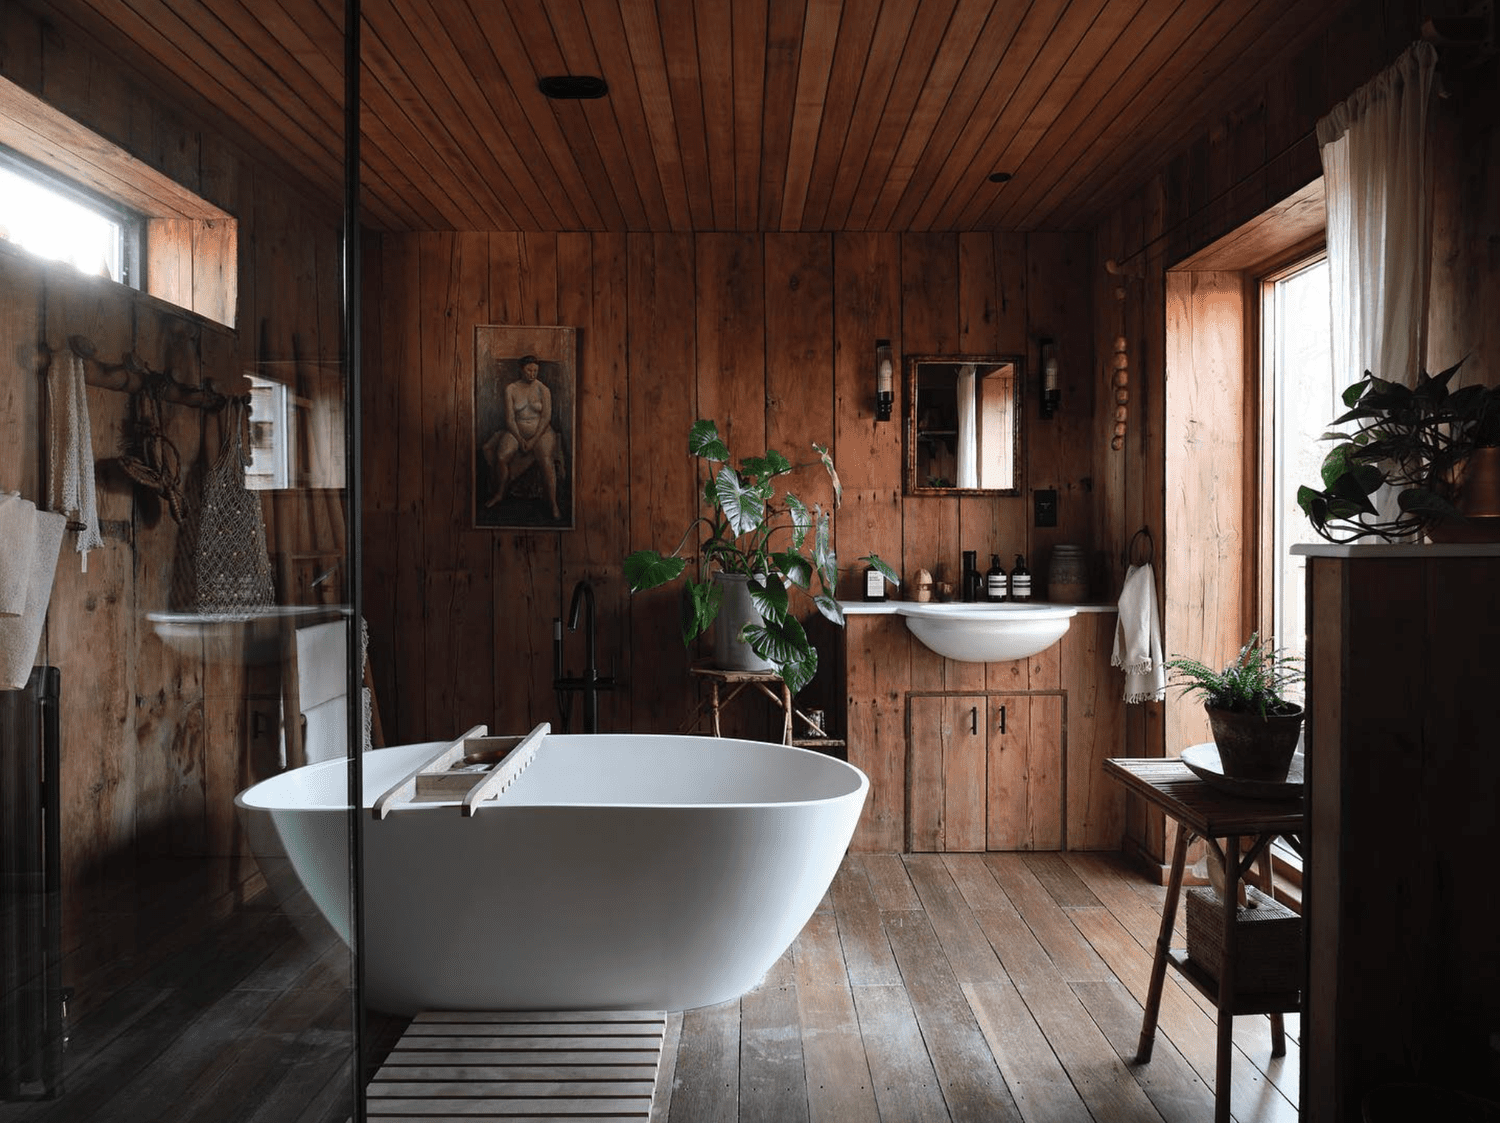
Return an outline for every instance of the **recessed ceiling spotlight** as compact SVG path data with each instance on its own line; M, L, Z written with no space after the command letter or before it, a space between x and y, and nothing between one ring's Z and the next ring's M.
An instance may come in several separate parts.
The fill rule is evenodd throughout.
M559 75L542 77L538 83L539 90L548 98L558 100L585 100L601 98L608 92L607 84L602 77L587 75Z
M1012 173L1006 172L993 172L987 177L990 182L997 183L1004 183L1012 180Z

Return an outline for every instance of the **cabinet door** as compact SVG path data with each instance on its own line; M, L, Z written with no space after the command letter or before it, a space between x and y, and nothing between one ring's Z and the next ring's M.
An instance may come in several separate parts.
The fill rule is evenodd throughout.
M982 695L916 696L909 698L908 850L914 851L981 851L986 845L986 736L988 724L988 699Z
M1065 840L1063 810L1063 700L1061 695L1015 695L991 696L986 776L987 815L986 848L993 851L1063 849Z

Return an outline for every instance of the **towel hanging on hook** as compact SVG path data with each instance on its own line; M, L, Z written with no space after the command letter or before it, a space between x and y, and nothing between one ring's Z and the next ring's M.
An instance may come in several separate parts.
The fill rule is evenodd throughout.
M1133 565L1152 564L1154 560L1154 541L1149 526L1143 525L1131 538L1122 556L1122 562L1127 569ZM1135 550L1136 544L1144 535L1146 552L1144 558L1139 561L1135 561Z

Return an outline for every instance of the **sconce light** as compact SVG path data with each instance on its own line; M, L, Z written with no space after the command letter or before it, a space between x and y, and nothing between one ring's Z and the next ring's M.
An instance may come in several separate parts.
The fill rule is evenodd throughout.
M1041 378L1040 416L1045 419L1051 419L1057 410L1060 400L1058 361L1056 344L1052 338L1040 338Z
M893 362L890 339L876 339L876 421L889 421L892 416L894 395L893 390Z

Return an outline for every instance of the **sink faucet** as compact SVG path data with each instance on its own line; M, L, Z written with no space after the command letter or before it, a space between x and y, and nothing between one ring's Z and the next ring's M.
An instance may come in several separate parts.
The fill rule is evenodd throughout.
M596 607L594 591L588 580L579 580L573 589L568 616L568 630L577 632L582 614L585 634L585 669L581 679L563 678L561 647L561 621L556 621L557 627L554 635L556 676L553 684L563 708L562 723L566 733L572 707L565 700L572 690L580 690L583 695L583 724L585 733L598 733L598 691L614 684L599 677L596 654Z

